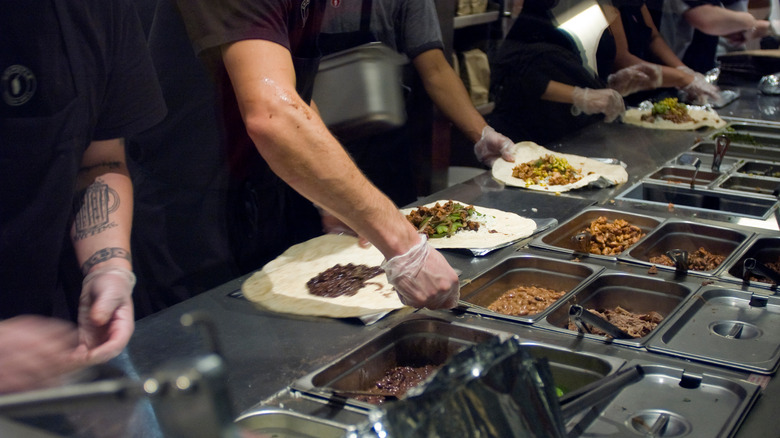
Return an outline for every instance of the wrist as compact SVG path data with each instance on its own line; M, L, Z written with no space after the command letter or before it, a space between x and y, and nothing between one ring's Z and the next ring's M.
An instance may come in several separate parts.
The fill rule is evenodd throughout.
M93 279L98 276L109 274L120 276L127 280L132 288L136 283L136 277L134 273L129 269L118 266L105 266L96 269L91 272L85 276L82 282L82 285L86 285Z

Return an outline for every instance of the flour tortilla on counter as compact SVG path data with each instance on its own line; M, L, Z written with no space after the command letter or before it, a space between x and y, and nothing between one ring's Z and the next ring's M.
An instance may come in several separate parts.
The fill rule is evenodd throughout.
M506 211L473 205L475 211L483 216L470 217L470 220L481 223L479 229L475 231L461 229L450 237L432 238L428 240L433 247L439 249L475 249L492 248L530 236L536 229L536 221ZM440 200L424 205L426 207L433 207L436 203L443 204L449 200ZM409 208L400 210L405 216L417 208ZM461 201L453 200L453 202L466 206L472 205Z
M336 318L359 317L381 313L404 307L384 273L368 280L366 285L353 296L325 297L316 296L309 293L306 283L312 278L324 271L338 264L345 265L351 263L357 265L380 266L385 257L374 247L363 248L359 246L357 238L346 235L327 234L290 247L278 257L267 264L243 283L242 292L247 299L263 308L276 312L300 315L335 317Z
M509 186L519 187L533 190L551 192L564 192L584 187L601 180L609 185L616 185L628 181L628 174L622 166L617 164L608 164L581 156L554 152L532 142L520 142L515 145L513 150L515 157L515 161L511 163L500 158L494 162L492 169L492 174L494 178ZM528 184L523 179L512 177L513 170L517 165L542 158L548 154L566 159L571 166L582 171L583 178L573 183L562 185L552 185Z
M654 122L643 121L641 116L651 114L652 108L630 108L625 111L622 116L623 123L635 125L651 129L674 130L695 130L704 127L722 128L727 124L715 111L700 107L688 106L688 114L695 120L690 122L680 123L675 123L657 116Z

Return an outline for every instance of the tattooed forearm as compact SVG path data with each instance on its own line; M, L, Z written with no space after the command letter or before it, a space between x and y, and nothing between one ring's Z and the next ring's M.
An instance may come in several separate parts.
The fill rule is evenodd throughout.
M74 240L81 240L99 233L107 229L118 226L109 216L119 208L120 202L118 193L102 181L100 177L77 196L77 203L75 207L75 219L74 217L75 231Z
M115 247L113 248L105 248L98 251L93 254L81 267L83 275L87 275L93 266L113 258L123 258L132 261L130 252L122 248Z
M78 169L80 173L90 172L94 170L99 168L103 168L107 170L114 170L119 169L123 167L123 163L120 161L105 161L103 162L88 166L83 166Z

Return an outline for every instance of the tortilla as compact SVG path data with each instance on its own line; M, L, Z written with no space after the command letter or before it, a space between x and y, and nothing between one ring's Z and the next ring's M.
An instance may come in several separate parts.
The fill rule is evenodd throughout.
M500 158L493 163L492 174L494 178L509 186L519 187L533 190L551 192L563 192L588 186L589 184L598 182L607 185L617 185L628 181L628 174L622 166L617 164L608 164L595 160L575 155L554 152L532 142L522 142L515 144L513 151L515 158L515 162L509 162ZM514 167L522 163L533 161L543 157L548 154L565 158L571 166L582 171L583 178L573 183L562 185L552 185L528 184L522 179L512 176Z
M309 293L306 283L312 278L337 264L345 265L349 263L371 266L380 266L385 257L374 247L363 248L358 245L358 239L352 236L327 234L290 247L281 255L267 264L243 283L242 292L246 298L261 307L272 311L299 315L322 316L341 318L366 316L385 312L404 307L395 290L389 283L384 273L371 279L354 296L341 296L332 298L315 296Z
M675 123L671 121L656 117L654 122L643 121L642 116L651 114L652 108L643 109L639 108L630 108L625 111L622 116L623 123L630 124L651 129L674 130L695 130L704 127L722 128L727 124L715 111L699 108L688 106L688 113L695 121L680 123Z
M433 247L439 249L480 249L493 248L510 243L531 235L536 230L536 221L510 212L474 205L473 207L480 216L468 218L480 224L479 230L475 231L461 229L450 237L432 238L428 240ZM448 200L441 200L423 205L430 208L437 203L443 204ZM409 208L400 210L405 216L416 208ZM461 201L453 200L453 202L459 203L465 206L472 205Z

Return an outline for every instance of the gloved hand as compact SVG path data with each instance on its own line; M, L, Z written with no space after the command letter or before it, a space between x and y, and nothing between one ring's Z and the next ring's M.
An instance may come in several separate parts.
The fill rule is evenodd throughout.
M608 76L608 87L614 89L623 96L626 96L640 91L654 89L661 86L663 79L663 75L661 66L656 64L640 63L622 69Z
M83 280L79 306L78 322L80 338L80 342L88 348L89 359L95 363L102 363L118 355L126 346L134 330L134 314L132 298L132 291L136 281L136 277L131 271L118 267L105 267L89 273Z
M604 121L611 122L618 118L625 110L625 105L621 96L617 91L608 88L604 89L595 89L575 87L572 96L573 101L572 114L579 115L580 113L591 114L603 113L605 116Z
M0 374L0 394L62 385L64 377L69 373L88 367L86 349L79 346L77 329L75 325L67 321L39 316L23 315L0 321Z
M475 144L474 149L475 154L479 161L489 167L500 157L507 161L512 162L515 160L511 150L515 143L507 137L497 132L491 126L486 126L482 132L481 139Z
M716 86L707 82L703 74L694 71L686 66L681 66L676 68L694 77L693 81L680 89L682 96L682 100L697 105L704 105L708 103L715 103L721 98L720 89Z
M428 244L426 235L420 233L420 242L405 253L385 261L381 266L384 270L390 283L394 286L403 304L419 308L424 307L431 309L444 309L456 307L459 297L459 284L457 275L441 254Z
M318 211L321 217L321 221L323 230L326 234L344 234L360 238L359 239L359 246L364 247L370 246L370 242L366 239L360 236L347 225L335 216L334 216L324 209L314 203L315 207Z

